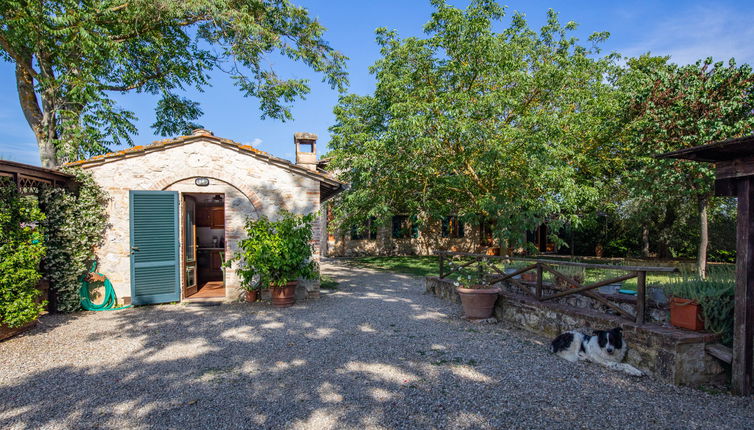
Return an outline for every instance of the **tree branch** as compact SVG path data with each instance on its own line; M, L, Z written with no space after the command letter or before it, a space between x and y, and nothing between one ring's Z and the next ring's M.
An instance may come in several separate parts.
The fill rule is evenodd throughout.
M0 33L0 47L4 50L15 60L16 64L24 68L29 75L33 78L37 78L38 72L33 69L30 58L28 59L13 50L8 41L3 35L4 34Z

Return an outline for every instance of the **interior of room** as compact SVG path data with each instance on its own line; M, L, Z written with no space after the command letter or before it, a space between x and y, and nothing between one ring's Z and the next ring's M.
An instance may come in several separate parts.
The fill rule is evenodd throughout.
M224 273L222 265L225 258L225 213L224 206L225 198L224 194L204 193L184 193L185 250L184 263L186 274L184 278L184 297L189 299L202 298L225 297Z

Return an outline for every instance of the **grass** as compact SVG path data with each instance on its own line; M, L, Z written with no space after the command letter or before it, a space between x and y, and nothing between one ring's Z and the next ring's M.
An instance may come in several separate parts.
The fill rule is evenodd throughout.
M320 275L320 288L322 289L333 290L337 289L339 283L332 278L326 275Z
M351 259L351 263L359 266L422 277L439 275L439 264L437 256L370 256ZM670 266L677 267L683 272L691 272L694 268L686 261L660 261L627 259L623 260L613 259L601 259L593 257L578 259L578 261L596 264L611 264L657 266ZM591 283L626 274L624 271L599 269L586 269L585 274L585 283ZM647 273L647 285L658 286L670 283L673 278L682 277L681 273L651 273ZM624 282L623 288L635 291L637 279L633 278ZM513 264L514 267L523 267L529 263L518 261ZM552 281L552 276L546 273L544 281ZM556 271L566 266L556 267ZM549 256L544 259L551 259Z

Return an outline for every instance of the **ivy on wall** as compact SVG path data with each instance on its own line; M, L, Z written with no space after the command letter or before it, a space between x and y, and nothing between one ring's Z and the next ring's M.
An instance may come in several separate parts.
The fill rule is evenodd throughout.
M39 269L40 261L46 252L43 242L43 235L39 223L45 219L34 198L21 196L14 182L0 177L0 323L14 328L35 320L44 308L45 302L38 302L39 291L36 286L41 276Z
M77 194L58 188L47 188L39 193L40 205L46 214L46 218L43 222L45 240L48 250L43 263L43 271L50 284L51 289L56 294L56 310L62 312L72 312L80 309L79 291L79 278L89 270L88 264L95 259L95 249L103 244L105 230L108 226L106 209L109 197L94 181L90 174L78 168L66 168L64 172L75 175L80 187Z

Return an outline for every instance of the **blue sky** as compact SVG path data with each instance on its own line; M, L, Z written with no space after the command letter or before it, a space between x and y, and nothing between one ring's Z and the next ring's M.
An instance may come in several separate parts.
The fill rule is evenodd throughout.
M655 54L671 55L676 63L690 63L708 56L722 61L734 56L739 63L754 63L754 1L550 1L530 0L502 2L511 10L524 12L531 26L536 28L542 25L548 8L558 10L562 22L573 20L579 24L578 35L583 39L595 31L610 31L611 37L603 46L606 51L616 51L625 55L637 55L649 51ZM313 132L319 135L318 152L322 154L329 139L327 128L333 123L332 107L337 103L338 93L320 82L320 78L301 66L270 59L271 63L282 76L310 78L313 90L307 99L294 104L294 121L260 120L257 100L243 97L223 74L213 75L212 84L204 93L188 94L201 102L205 115L198 121L219 136L254 145L260 149L287 159L293 159L293 133L297 131ZM351 82L349 93L366 94L374 89L374 80L367 70L380 55L374 40L374 29L382 26L397 30L401 36L419 36L432 10L428 0L291 0L308 8L328 29L326 37L334 47L349 57L348 68ZM0 158L39 165L35 139L19 108L12 65L0 61ZM157 139L149 126L154 120L155 98L143 95L126 95L118 98L124 108L132 110L139 116L136 144L147 144ZM468 2L455 0L450 3L462 7Z

